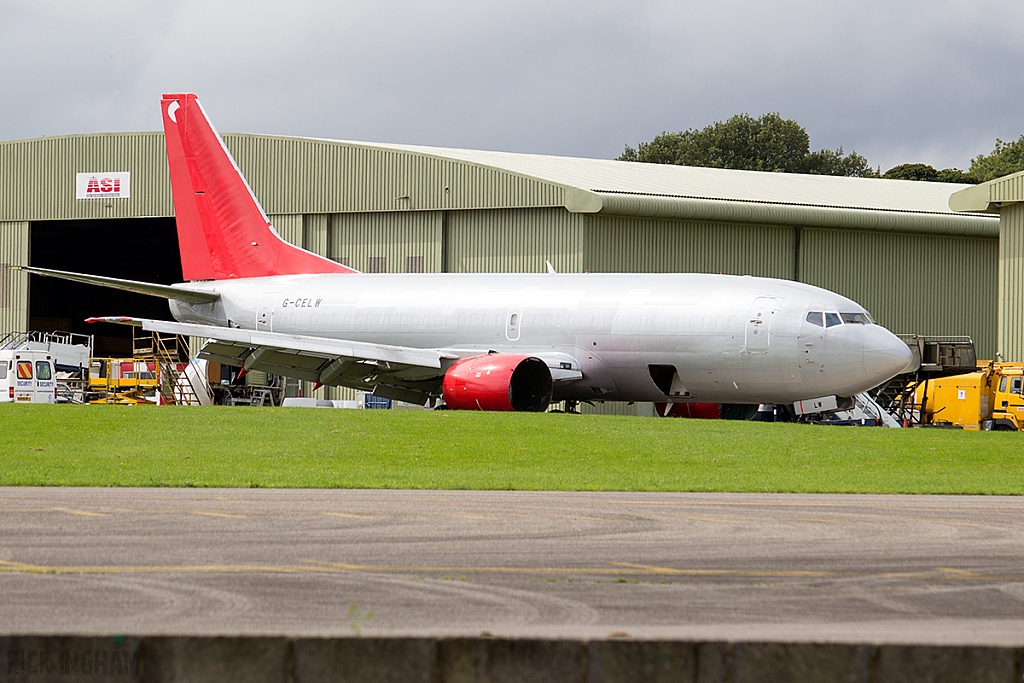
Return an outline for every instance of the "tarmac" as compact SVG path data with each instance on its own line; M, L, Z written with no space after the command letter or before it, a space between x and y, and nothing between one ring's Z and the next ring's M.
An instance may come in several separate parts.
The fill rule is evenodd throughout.
M211 489L11 488L0 488L0 628L4 633L346 636L458 636L766 640L1023 646L1024 638L1024 498L1003 497L749 494Z

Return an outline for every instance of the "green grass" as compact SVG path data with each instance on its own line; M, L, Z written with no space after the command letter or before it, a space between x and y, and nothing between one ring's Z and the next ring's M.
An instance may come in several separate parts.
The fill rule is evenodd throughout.
M302 409L81 406L0 405L0 485L150 486L682 491L1024 494L1024 459L1021 435L1015 433L820 427L798 425L587 415L477 413L445 411L371 411Z

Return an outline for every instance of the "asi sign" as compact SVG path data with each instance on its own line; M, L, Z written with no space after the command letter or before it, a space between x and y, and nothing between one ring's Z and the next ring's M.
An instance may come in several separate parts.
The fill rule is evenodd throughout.
M76 199L97 199L130 198L130 172L109 172L107 173L77 173L76 178Z

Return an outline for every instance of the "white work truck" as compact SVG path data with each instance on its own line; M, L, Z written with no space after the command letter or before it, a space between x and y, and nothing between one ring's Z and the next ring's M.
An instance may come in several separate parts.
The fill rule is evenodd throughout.
M56 383L53 360L50 354L43 351L21 350L0 350L0 402L37 403L54 403L56 398Z

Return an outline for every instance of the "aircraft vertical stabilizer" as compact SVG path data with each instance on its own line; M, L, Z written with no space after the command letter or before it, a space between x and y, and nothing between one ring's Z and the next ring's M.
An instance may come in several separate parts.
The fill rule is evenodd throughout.
M308 273L349 273L355 270L285 242L274 231L269 220L221 139L207 119L195 94L164 94L161 105L181 256L183 276L186 280L213 280Z

